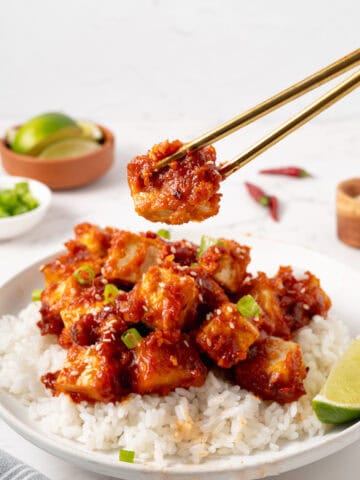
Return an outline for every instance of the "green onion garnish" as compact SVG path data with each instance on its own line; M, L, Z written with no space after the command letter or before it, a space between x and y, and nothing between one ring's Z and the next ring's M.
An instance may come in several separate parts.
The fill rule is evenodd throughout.
M254 298L250 295L244 295L237 303L237 308L239 312L243 317L248 318L255 318L259 317L260 313L260 308L258 304Z
M165 239L170 240L171 236L170 232L169 231L169 230L164 229L160 229L157 231L157 235Z
M120 449L119 454L119 459L120 461L130 463L134 463L135 453L134 451L128 450Z
M109 283L110 284L106 284L104 291L104 296L105 304L112 303L113 303L115 299L119 293L119 289L113 284Z
M197 255L199 257L209 248L215 245L224 245L224 242L222 241L209 236L204 235L201 237L200 246Z
M73 275L78 282L82 285L91 285L95 277L95 273L93 269L89 266L85 265L80 267L73 273Z
M136 347L137 345L142 339L143 338L137 330L136 328L130 328L122 334L121 339L128 349L132 349Z
M38 301L40 300L42 292L42 289L34 289L32 292L32 300L33 302Z
M3 217L19 215L25 213L38 207L39 203L37 199L33 196L29 188L28 182L18 182L11 188L5 189L0 191L0 217Z

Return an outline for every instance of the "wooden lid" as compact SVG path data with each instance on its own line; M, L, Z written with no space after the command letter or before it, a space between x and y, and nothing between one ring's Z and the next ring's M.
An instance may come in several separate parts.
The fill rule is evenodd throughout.
M337 230L339 239L345 243L356 248L360 248L360 178L351 178L338 184L337 191L337 197L336 201L337 207Z

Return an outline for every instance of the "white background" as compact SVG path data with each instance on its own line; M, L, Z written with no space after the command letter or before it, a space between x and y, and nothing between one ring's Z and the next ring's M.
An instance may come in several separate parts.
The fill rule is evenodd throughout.
M56 193L46 222L28 235L12 241L0 243L0 283L11 274L44 255L58 249L62 241L69 237L74 223L85 220L133 228L154 228L133 212L125 178L125 166L131 157L164 138L190 138L231 117L308 74L359 47L360 2L356 0L251 1L219 0L136 1L106 0L0 0L0 130L43 111L62 110L76 117L93 119L114 129L117 140L116 166L110 173L92 185L75 191ZM335 188L340 179L360 175L359 157L360 151L359 125L360 111L359 92L355 92L224 183L222 208L219 216L193 228L205 231L207 227L239 226L246 232L288 241L318 250L360 269L360 251L341 244L335 234ZM54 480L76 479L89 480L104 478L81 471L47 455L21 439L0 422L0 446L39 468ZM307 477L322 480L352 480L359 477L360 463L357 444L330 458L281 477L282 480L299 480ZM319 94L314 92L243 131L218 144L219 159L231 158L257 137ZM281 202L281 222L276 224L267 218L267 214L248 199L243 187L243 180L251 180L278 194ZM304 181L258 177L257 170L262 167L287 164L303 165L314 174L314 178Z

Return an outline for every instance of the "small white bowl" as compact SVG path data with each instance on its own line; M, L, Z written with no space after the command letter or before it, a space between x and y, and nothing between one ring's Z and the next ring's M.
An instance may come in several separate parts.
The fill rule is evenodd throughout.
M51 202L51 191L46 185L38 181L28 178L13 176L4 176L0 178L0 191L8 188L12 188L17 182L28 182L30 190L39 203L38 207L28 212L14 216L0 218L0 240L13 238L23 234L31 229L41 221L49 207Z

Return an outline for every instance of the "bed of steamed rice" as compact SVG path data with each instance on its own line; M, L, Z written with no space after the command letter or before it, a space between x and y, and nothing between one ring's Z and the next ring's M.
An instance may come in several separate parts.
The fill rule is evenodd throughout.
M32 303L17 316L6 316L0 319L0 387L21 399L24 404L28 405L30 417L40 423L42 429L84 444L90 449L99 450L125 448L136 452L136 460L163 464L172 456L182 457L185 463L198 463L208 456L234 454L247 455L254 451L267 449L278 450L284 441L299 439L324 433L324 427L316 418L311 407L311 399L321 388L333 364L345 349L349 341L347 330L341 322L331 318L326 320L316 315L310 325L298 332L296 339L302 346L305 363L310 368L305 383L307 394L298 401L282 406L274 402L265 402L237 386L230 384L210 372L205 383L201 388L179 389L164 397L153 395L131 395L129 400L121 403L100 404L74 403L66 396L52 397L39 380L41 374L61 368L66 354L65 350L58 346L54 336L40 336L36 323L39 318L38 305Z

